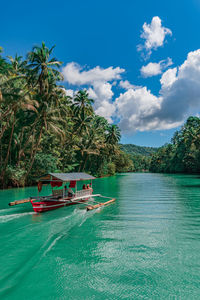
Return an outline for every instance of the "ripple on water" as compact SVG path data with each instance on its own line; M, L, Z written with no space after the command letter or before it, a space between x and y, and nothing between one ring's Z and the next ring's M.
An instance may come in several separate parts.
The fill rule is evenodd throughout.
M200 291L199 283L200 279L199 261L200 257L199 251L200 245L200 200L199 180L195 176L151 174L128 174L108 178L98 179L94 182L95 192L118 198L116 203L105 208L88 212L77 207L63 208L44 214L36 215L26 206L7 209L7 202L13 200L2 196L4 192L0 193L2 209L0 213L0 252L0 292L1 298L12 299L27 299L27 295L32 299L199 299ZM23 198L27 197L32 188L23 189ZM9 192L9 197L15 197L15 193ZM17 190L19 199L21 190Z

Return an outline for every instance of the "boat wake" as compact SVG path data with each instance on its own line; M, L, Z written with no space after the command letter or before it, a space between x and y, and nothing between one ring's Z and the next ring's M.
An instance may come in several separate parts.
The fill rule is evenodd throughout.
M5 208L7 209L1 209L0 211L0 215L4 214L11 211L10 208ZM13 210L12 209L12 211L13 211Z
M50 226L51 230L50 228L49 236L47 240L43 246L43 253L41 257L40 261L52 250L53 250L57 243L61 240L67 238L67 236L69 236L71 230L75 228L81 227L84 223L96 213L99 209L92 211L88 213L85 209L82 209L76 208L70 215L56 219L56 223L55 221L51 221L52 223Z
M38 267L42 261L46 259L48 255L52 255L51 251L57 251L57 247L60 247L60 242L65 239L64 243L67 242L68 237L72 237L71 231L76 230L80 227L86 222L88 218L92 217L95 212L96 211L88 212L84 209L75 208L71 213L67 215L63 215L67 211L60 210L61 214L60 217L48 219L43 219L43 222L34 223L34 227L29 223L29 229L32 237L38 236L38 232L43 232L42 240L38 238L34 240L38 243L30 247L23 247L23 243L20 248L15 250L11 249L10 252L10 256L13 257L17 256L19 252L21 256L24 253L24 260L20 264L16 266L12 272L5 273L4 277L0 279L0 297L12 295L18 286L21 281L29 274L30 270L35 271ZM8 215L0 215L0 224L14 220L18 218L26 216L36 214L33 212L27 212L23 213L19 213ZM20 240L26 240L26 233L21 231L17 234Z
M85 210L82 211L84 211L84 215L82 216L84 216L81 222L78 226L79 227L81 227L85 222L87 220L93 216L93 215L101 210L101 208L97 208L96 210L93 210L89 212Z
M36 213L33 212L28 212L24 213L10 214L4 215L0 215L0 223L5 223L13 220L19 218L29 215L32 215Z
M49 236L46 242L43 246L44 251L42 255L42 258L46 256L55 246L58 241L67 237L72 229L78 226L78 227L82 225L87 219L89 214L85 211L87 210L74 209L74 210L70 215L56 219L56 223L55 221L51 221Z

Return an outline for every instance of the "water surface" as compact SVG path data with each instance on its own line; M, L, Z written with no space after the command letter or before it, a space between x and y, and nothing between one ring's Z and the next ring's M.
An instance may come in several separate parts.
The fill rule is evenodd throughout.
M94 180L94 192L118 198L116 202L108 207L89 212L77 206L63 208L42 214L35 214L29 203L12 207L7 207L10 201L37 195L37 188L33 187L29 188L0 191L0 299L200 299L200 177L192 175L171 175L130 173L107 178Z

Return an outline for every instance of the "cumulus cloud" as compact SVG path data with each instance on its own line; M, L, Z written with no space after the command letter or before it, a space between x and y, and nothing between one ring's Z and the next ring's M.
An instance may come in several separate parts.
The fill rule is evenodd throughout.
M75 91L71 89L64 89L64 91L67 97L68 96L73 97L75 93Z
M124 132L130 132L152 130L161 130L175 128L183 123L186 118L193 113L195 116L200 108L200 86L199 82L200 74L200 49L189 53L183 64L178 67L170 68L163 73L160 80L161 86L158 95L154 95L147 87L135 86L128 81L121 78L124 69L110 67L106 69L98 67L93 68L86 71L76 64L72 63L71 67L75 70L74 74L66 75L67 81L72 84L86 86L90 96L95 100L94 107L96 113L106 118L111 123L113 117L119 119L119 125ZM113 85L116 84L124 90L114 101ZM161 70L163 71L163 65L169 65L171 61L169 58L168 60L159 62ZM73 95L73 90L68 89L66 93ZM96 74L94 77L90 74Z
M99 106L95 111L99 116L102 116L107 119L109 123L112 123L112 118L110 118L114 115L116 108L115 110L115 105L112 103L108 101L104 100L103 100Z
M200 49L189 53L186 60L180 67L169 70L164 73L161 79L162 86L161 90L161 94L164 99L162 107L162 110L159 115L162 119L163 116L168 119L178 120L182 120L190 114L196 113L196 110L200 109L200 86L199 82L200 74Z
M163 73L163 74L160 80L162 86L162 90L165 90L166 88L170 88L170 87L177 79L177 68L175 67L176 68L169 69Z
M119 83L119 86L124 89L127 90L132 88L136 89L141 87L136 85L131 84L128 80L123 81L122 79Z
M173 64L172 59L170 58L165 59L167 60L161 60L161 61L157 63L153 63L151 62L146 65L147 66L142 66L142 68L140 70L142 76L146 78L146 77L150 77L155 76L161 74L162 74L163 70L167 68L168 67Z
M121 75L125 70L121 68L117 67L116 68L110 67L104 69L98 66L94 68L86 70L75 62L71 62L64 67L62 71L65 79L69 84L81 86L81 85L88 86L88 90L90 97L95 100L94 107L96 113L106 118L109 122L113 122L111 118L115 111L115 105L113 105L112 100L113 93L112 89L112 85L116 84L116 80L121 79Z
M145 87L136 90L132 88L121 94L116 100L116 105L117 113L120 119L120 126L123 131L128 131L133 132L137 130L139 131L152 130L158 130L174 128L182 124L183 120L191 114L195 114L198 109L200 109L200 86L199 82L200 74L200 49L189 53L184 63L178 68L168 69L162 76L161 81L161 89L158 97L154 95Z
M145 66L142 66L142 68L140 70L141 75L144 77L150 77L161 74L162 73L161 68L161 67L160 63L153 63L151 62Z
M146 21L143 25L143 30L140 36L141 38L145 40L143 44L138 45L137 49L139 50L137 51L141 51L145 50L147 54L148 58L151 55L152 49L156 50L157 48L162 46L164 43L165 37L168 35L172 36L172 32L170 29L163 26L162 27L162 22L160 18L158 16L154 16L156 17L153 17L151 23L147 25Z
M121 75L125 70L121 68L117 67L116 68L110 67L104 69L98 66L94 68L88 70L84 70L80 65L74 62L70 62L72 63L68 63L63 69L62 72L64 76L65 81L66 81L71 84L76 85L84 85L91 84L97 81L110 81L121 78Z
M152 94L146 87L143 87L139 89L128 89L125 93L121 93L119 97L116 100L116 106L120 119L120 126L123 131L129 131L133 132L139 130L141 131L153 129L155 121L150 118L148 122L144 121L150 116L160 109L161 104L161 100Z
M112 84L105 82L98 81L93 83L93 87L88 89L89 96L95 100L94 107L95 111L98 115L103 116L110 122L112 122L111 115L112 117L115 111L115 105L110 101L112 98L114 94L112 90Z

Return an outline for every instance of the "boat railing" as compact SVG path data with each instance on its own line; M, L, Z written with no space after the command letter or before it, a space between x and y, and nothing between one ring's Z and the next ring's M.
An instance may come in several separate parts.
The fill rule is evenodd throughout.
M55 199L55 198L63 196L63 190L53 190L51 195L44 196L30 197L30 199L39 200L39 201ZM91 187L90 189L86 189L77 191L76 192L73 196L73 198L78 197L83 197L88 195L88 196L92 194L93 191ZM65 190L66 195L64 196L67 196L67 194Z
M52 192L53 196L63 196L63 190L62 189L60 190L53 190Z
M76 192L75 195L75 197L80 197L90 195L92 194L92 189L84 189L86 190L81 190Z

